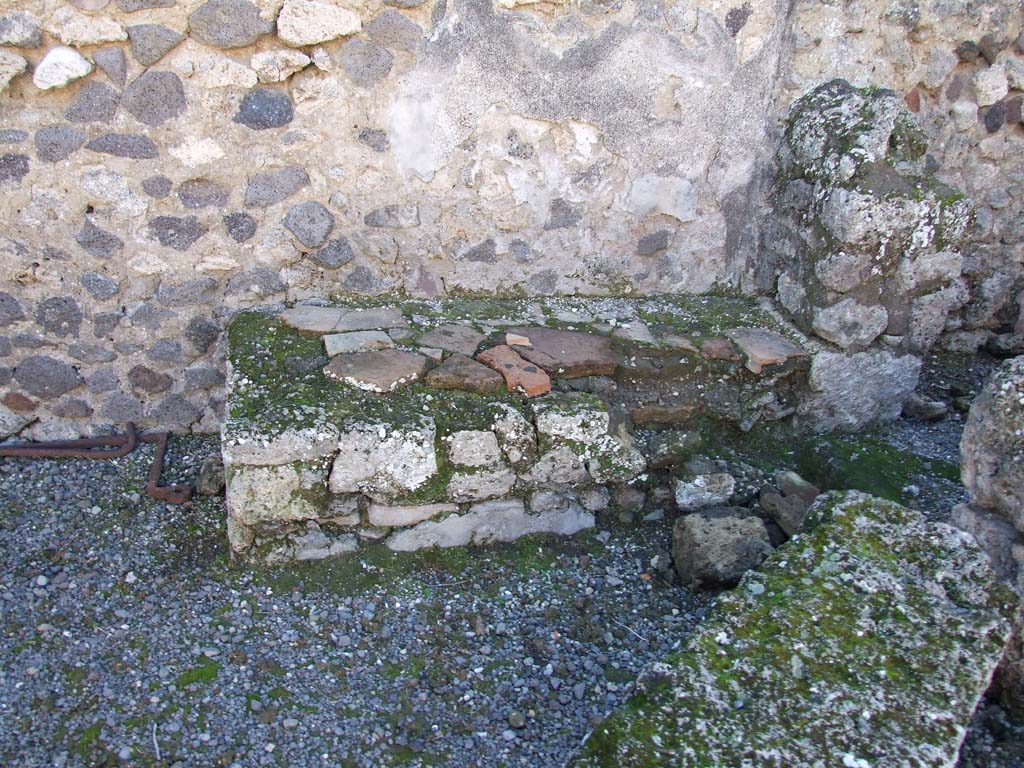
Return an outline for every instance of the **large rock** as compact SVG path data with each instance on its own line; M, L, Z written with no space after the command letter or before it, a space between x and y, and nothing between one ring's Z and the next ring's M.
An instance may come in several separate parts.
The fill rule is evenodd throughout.
M771 554L772 549L764 523L757 517L710 516L697 513L686 515L676 520L673 533L673 556L677 572L685 585L700 588L734 586L747 571L757 568Z
M631 700L591 732L571 766L632 768L665 764L721 766L953 766L972 713L987 686L1008 635L1012 595L994 581L985 556L970 536L947 525L929 523L917 512L855 492L822 496L800 536L775 552L758 571L748 574L737 589L722 595L681 652L646 669Z
M418 423L412 422L399 428L390 428L382 424L358 423L343 431L338 440L339 453L330 475L329 486L332 493L364 493L376 500L387 502L415 491L427 483L438 471L435 447L435 427L432 421L425 419Z
M286 44L293 47L313 45L356 33L362 28L359 17L352 11L334 4L315 0L286 0L278 16L277 29L279 39Z
M190 35L207 45L227 49L245 47L252 44L263 34L270 32L273 28L273 23L261 19L258 8L247 0L209 0L189 16Z
M1011 522L1018 531L1024 532L1024 355L1006 361L991 377L971 407L961 438L961 477L974 505L995 510Z

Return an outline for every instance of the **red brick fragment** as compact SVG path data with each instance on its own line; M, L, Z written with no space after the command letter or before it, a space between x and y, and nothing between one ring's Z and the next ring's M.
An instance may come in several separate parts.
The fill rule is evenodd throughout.
M541 395L551 391L551 384L550 377L536 365L525 360L507 345L499 345L478 354L476 359L494 369L503 376L509 389L520 389L530 397Z

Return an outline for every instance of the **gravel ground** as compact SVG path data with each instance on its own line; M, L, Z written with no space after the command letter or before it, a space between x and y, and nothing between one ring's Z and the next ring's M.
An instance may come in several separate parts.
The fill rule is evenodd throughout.
M599 520L599 530L567 539L535 538L505 547L398 556L367 547L358 558L271 570L229 564L222 530L223 498L203 498L174 508L141 496L153 448L148 447L112 462L0 460L0 765L35 766L521 766L560 766L596 720L623 701L638 669L680 645L705 612L710 595L692 595L652 566L652 557L664 559L670 544L670 518L629 525ZM997 706L985 702L973 720L960 768L1023 767L1024 735ZM955 460L963 417L955 414L934 424L900 420L877 436L928 459ZM924 391L950 400L963 388L975 392L991 363L980 361L973 371L944 360L929 363ZM192 437L173 440L164 482L193 481L203 458L219 450L215 437ZM961 489L948 481L927 497L936 517L960 499ZM972 383L949 388L950 369Z

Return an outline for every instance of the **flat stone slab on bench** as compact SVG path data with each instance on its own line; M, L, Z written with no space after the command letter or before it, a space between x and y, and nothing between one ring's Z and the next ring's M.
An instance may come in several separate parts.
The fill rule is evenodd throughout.
M426 373L428 366L427 358L416 353L397 349L382 349L335 355L324 369L326 375L341 382L369 392L384 393L392 392L419 379Z
M995 582L986 558L969 535L948 525L928 523L920 513L855 491L821 496L799 536L775 551L759 571L749 572L737 588L722 595L682 651L644 671L632 698L591 733L570 765L576 768L637 768L654 765L812 767L953 766L973 710L984 693L1007 640L1015 597Z
M528 328L510 328L507 333L528 340L527 344L517 343L514 348L519 355L544 369L549 375L565 378L574 378L596 375L614 375L619 363L619 355L614 351L610 338L591 333L532 327Z

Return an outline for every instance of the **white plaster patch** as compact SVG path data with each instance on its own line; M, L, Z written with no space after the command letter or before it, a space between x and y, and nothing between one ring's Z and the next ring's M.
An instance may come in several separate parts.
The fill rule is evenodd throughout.
M659 176L648 174L635 180L631 186L626 205L629 211L640 217L652 212L661 213L672 216L683 223L697 218L697 192L692 182L688 179L672 176Z

